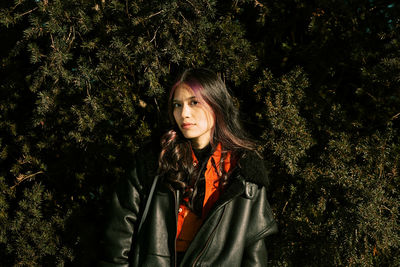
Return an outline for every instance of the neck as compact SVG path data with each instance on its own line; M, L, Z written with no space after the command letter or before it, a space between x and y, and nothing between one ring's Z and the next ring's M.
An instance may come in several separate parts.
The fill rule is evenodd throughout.
M192 141L192 147L195 149L200 150L208 146L209 144L210 146L210 142L198 142Z
M198 149L202 149L208 145L210 144L211 136L211 132L206 132L208 133L203 134L200 136L190 139L191 143L193 148Z

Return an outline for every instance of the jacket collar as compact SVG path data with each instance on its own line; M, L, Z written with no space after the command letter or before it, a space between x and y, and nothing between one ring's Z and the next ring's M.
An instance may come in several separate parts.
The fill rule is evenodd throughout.
M259 186L264 186L268 188L270 182L269 177L269 172L266 167L264 161L256 152L252 151L243 152L241 156L235 165L230 178L230 183L228 187L223 192L218 200L215 204L216 207L231 199L235 197L244 193L246 186L246 182L257 184Z
M258 185L264 186L268 188L270 182L269 177L269 172L265 166L265 162L256 152L252 151L245 151L242 155L238 162L237 166L237 170L240 177L246 181L254 183Z
M231 153L228 153L227 157L225 160L225 171L229 171L231 167L232 167L238 170L244 180L263 186L268 187L269 183L269 178L268 172L263 159L256 152L252 151L244 151L241 155L238 161L234 160L233 159L231 163ZM221 144L219 143L211 156L214 160L216 162L217 172L220 172L219 167L219 162L221 158ZM199 164L194 153L192 149L192 154L193 162L195 165Z
M232 179L227 187L216 202L214 206L217 207L223 205L228 202L235 197L243 194L245 190L245 180L238 174L236 175L232 175L231 177Z
M215 204L215 209L225 204L237 196L242 195L245 191L249 183L255 184L255 185L268 187L269 181L268 172L263 160L261 158L256 152L251 151L243 153L231 175L230 179L230 183Z

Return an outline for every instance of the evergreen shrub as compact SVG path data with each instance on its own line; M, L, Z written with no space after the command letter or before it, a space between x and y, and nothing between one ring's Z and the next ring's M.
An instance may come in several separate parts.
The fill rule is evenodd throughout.
M233 1L183 0L160 1L156 0L14 0L0 3L0 167L0 266L91 266L96 260L104 206L115 183L129 171L133 154L149 139L157 140L169 125L165 114L167 93L179 73L189 67L208 67L218 72L233 92L242 112L243 122L251 134L260 141L259 148L271 170L270 200L279 225L280 233L267 240L271 266L399 266L400 258L399 136L400 100L399 4L394 1L321 1L313 3L302 0L237 0Z

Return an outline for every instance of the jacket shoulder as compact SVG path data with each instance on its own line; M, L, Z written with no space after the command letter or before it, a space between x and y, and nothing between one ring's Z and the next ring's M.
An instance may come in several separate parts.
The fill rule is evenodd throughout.
M156 142L148 141L138 149L134 155L133 170L135 174L140 182L142 184L146 187L150 186L154 178L157 174L158 166L158 159L160 150L160 146Z
M243 152L238 162L238 165L240 172L246 181L254 183L263 186L268 187L270 183L269 175L269 171L266 165L265 161L257 152L248 150Z

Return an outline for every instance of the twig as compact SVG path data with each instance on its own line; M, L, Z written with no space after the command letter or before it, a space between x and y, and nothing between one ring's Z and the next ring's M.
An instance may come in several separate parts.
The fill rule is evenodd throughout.
M90 99L92 99L90 94L89 89L91 89L90 83L87 81L85 81L86 85L86 91L89 98Z
M36 10L37 9L39 8L37 7L35 8L33 8L33 9L26 12L18 15L18 17L21 17L26 15Z
M72 26L71 25L69 34L66 41L68 44L69 42L68 47L68 51L70 50L73 42L75 38L75 28L76 27ZM70 39L72 33L72 37L70 41Z
M287 200L282 210L282 213L284 213L286 208L288 204L288 202Z
M105 85L110 88L112 88L112 86L108 84L104 81L102 80L100 76L97 76L98 79Z
M160 25L156 30L153 37L150 41L150 43L154 41L156 37L156 35L160 27Z
M159 115L161 113L160 108L158 104L158 102L156 98L155 97L153 98L157 108Z
M371 94L368 92L367 91L367 95L371 97L375 102L377 101L376 97L375 97Z
M400 113L398 113L392 117L391 120L396 119L400 116Z
M155 13L148 16L147 19L149 19L164 12L163 8L162 10L159 11Z
M179 10L179 14L184 20L187 24L191 24L189 22Z
M17 178L18 182L13 186L10 188L13 189L17 186L24 181L37 175L40 174L45 173L42 171L38 171L40 172L36 172L36 173L24 176L21 178Z
M386 206L384 205L382 205L382 208L390 212L390 214L392 214L393 216L393 211Z
M53 37L52 33L50 33L51 41L52 45L50 46L55 50L57 50L55 46Z
M191 6L192 4L192 6L196 11L197 12L199 13L199 11L196 7L191 1L187 0L185 1L188 2Z

